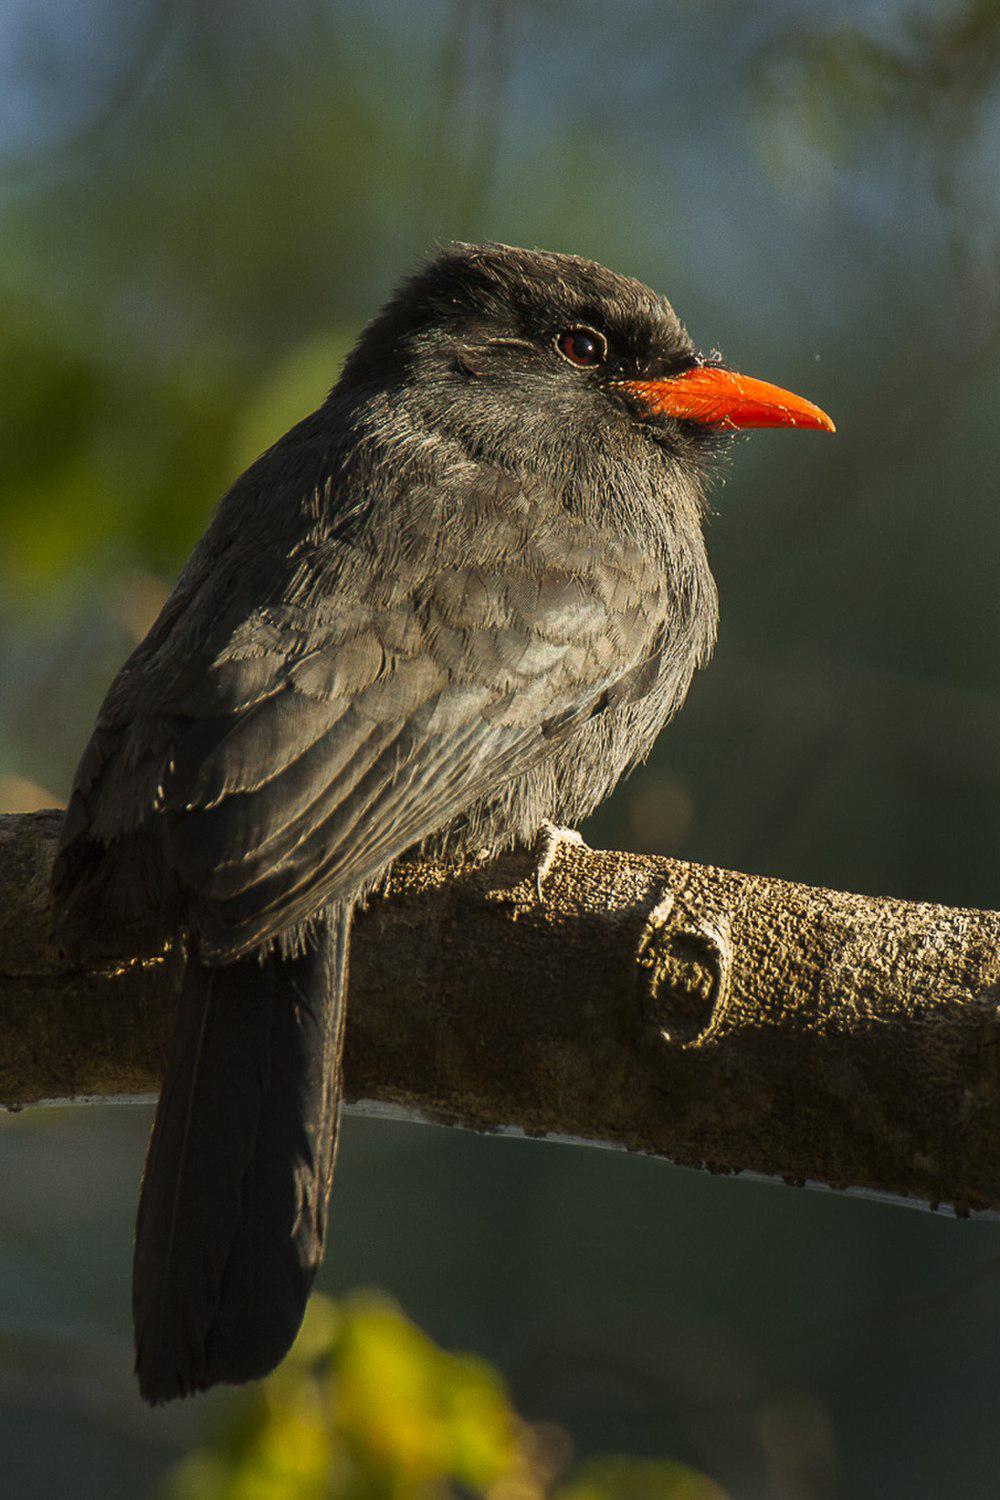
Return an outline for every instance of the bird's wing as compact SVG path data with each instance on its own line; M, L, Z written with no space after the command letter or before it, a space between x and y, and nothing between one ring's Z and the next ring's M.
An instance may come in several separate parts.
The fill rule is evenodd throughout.
M222 630L194 643L184 663L166 631L169 672L157 669L156 692L141 660L135 685L114 694L81 768L63 846L99 831L105 864L138 835L143 842L122 866L118 892L161 861L182 894L187 919L207 958L231 959L266 944L329 902L353 894L389 862L552 751L557 740L610 703L645 692L652 677L643 669L663 615L655 567L624 541L590 535L567 517L541 524L522 504L512 523L487 508L481 525L468 505L454 526L433 526L435 544L416 560L404 531L383 541L381 552L355 553L340 581L329 576L329 548L299 563L304 585ZM121 812L137 786L146 788L147 806ZM135 704L141 698L144 728L135 732Z
M397 856L547 753L584 718L606 706L615 683L641 656L652 630L631 588L622 587L614 604L580 579L550 568L539 574L523 567L490 574L480 569L449 569L429 579L420 599L393 608L356 608L331 621L318 645L314 617L303 637L310 644L288 659L289 619L269 621L277 649L269 653L262 621L248 635L253 654L238 653L216 663L185 706L190 719L176 740L161 800L168 860L193 896L203 943L227 956L256 947L331 900L348 895Z

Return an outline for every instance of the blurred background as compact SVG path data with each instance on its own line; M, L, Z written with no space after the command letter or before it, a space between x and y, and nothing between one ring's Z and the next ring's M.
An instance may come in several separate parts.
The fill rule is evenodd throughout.
M110 675L145 629L221 491L252 457L322 399L362 322L435 240L488 238L587 254L666 291L702 347L817 400L839 423L836 439L765 433L738 442L708 535L723 606L718 655L651 759L584 831L589 840L870 892L984 907L1000 906L1000 663L998 633L1000 318L1000 4L995 0L860 0L817 7L806 0L506 0L3 0L0 35L0 810L20 811L60 801ZM645 1470L648 1495L776 1500L1000 1495L1000 1228L854 1200L704 1176L624 1155L348 1119L341 1152L325 1291L380 1287L437 1343L488 1358L518 1412L576 1452L684 1464ZM227 1394L150 1414L131 1385L128 1282L134 1202L151 1109L126 1106L29 1112L0 1120L0 1434L5 1496L144 1497L238 1409ZM573 1494L640 1494L622 1479Z

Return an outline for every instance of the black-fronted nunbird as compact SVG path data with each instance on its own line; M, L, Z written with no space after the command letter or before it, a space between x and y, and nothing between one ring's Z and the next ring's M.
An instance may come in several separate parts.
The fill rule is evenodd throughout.
M751 426L833 427L810 402L702 359L668 303L641 284L574 257L490 245L449 247L406 282L364 332L327 400L254 463L227 492L155 624L114 680L76 774L53 878L57 933L68 950L132 949L142 936L181 955L177 1019L144 1174L137 1225L133 1293L138 1381L150 1402L263 1375L283 1357L297 1330L323 1249L337 1129L351 910L399 855L429 844L458 854L532 840L543 821L575 824L645 755L714 645L718 602L702 538L705 480L725 432Z

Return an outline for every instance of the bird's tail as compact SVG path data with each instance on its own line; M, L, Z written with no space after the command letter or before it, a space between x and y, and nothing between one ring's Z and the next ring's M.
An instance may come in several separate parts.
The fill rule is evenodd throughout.
M189 959L183 980L174 1032L145 1167L137 1220L133 1288L137 1375L144 1399L155 1404L224 1382L238 1383L264 1375L280 1361L296 1336L323 1251L338 1124L351 908L331 907L318 927L315 944L295 958L248 959L212 968Z

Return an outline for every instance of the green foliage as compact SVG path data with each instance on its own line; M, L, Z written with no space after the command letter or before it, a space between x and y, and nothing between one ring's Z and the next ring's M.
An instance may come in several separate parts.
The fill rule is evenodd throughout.
M304 1326L287 1360L266 1382L235 1397L228 1421L213 1440L184 1460L167 1480L161 1500L446 1500L450 1496L481 1496L493 1500L695 1500L727 1500L718 1485L680 1464L606 1458L583 1465L561 1484L556 1482L570 1445L559 1429L528 1426L513 1410L500 1377L483 1359L443 1352L387 1300L359 1294L338 1305L319 1295L312 1297Z
M622 1458L603 1458L584 1464L556 1493L555 1500L726 1500L725 1492L710 1479L678 1463L646 1461Z
M240 367L233 351L206 349L197 364L172 363L128 369L105 348L77 349L71 336L51 329L40 309L22 303L7 321L9 333L0 348L0 514L5 542L0 560L0 593L13 608L44 597L63 598L85 576L108 579L111 590L120 590L122 574L140 570L172 575L201 529L214 501L241 469L324 399L350 346L351 334L319 332L263 366L257 377Z
M361 1295L337 1306L318 1295L312 1299L307 1320L289 1358L267 1382L238 1398L230 1424L217 1443L183 1463L165 1490L170 1500L300 1500L366 1500L418 1500L445 1492L450 1481L476 1494L484 1494L499 1478L516 1472L521 1462L520 1429L498 1378L483 1361L442 1352L386 1301Z

